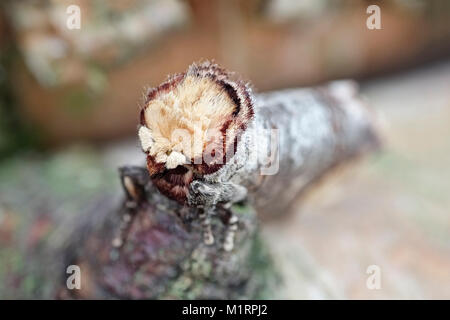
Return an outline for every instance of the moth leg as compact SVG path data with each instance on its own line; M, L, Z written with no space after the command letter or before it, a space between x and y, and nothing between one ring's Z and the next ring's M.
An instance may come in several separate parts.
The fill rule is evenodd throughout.
M149 180L148 174L146 169L141 167L127 166L119 169L122 186L125 194L124 211L123 215L121 216L121 220L117 236L113 238L112 243L113 247L120 248L123 244L126 238L132 222L139 208L146 203L146 195L145 188Z
M135 209L144 203L146 203L146 193L145 189L150 180L149 175L147 169L143 167L131 166L128 166L119 168L120 177L123 189L126 196L126 207L130 209Z
M203 231L203 241L206 245L210 245L214 244L214 238L211 227L211 211L214 209L210 207L208 208L201 207L203 208L200 208L199 217L200 218Z
M234 246L234 244L235 234L238 228L238 224L239 220L237 216L234 213L231 208L231 203L228 203L223 206L223 212L221 216L222 220L226 227L225 236L224 238L223 249L228 252L233 250Z
M210 216L221 209L225 209L226 211L230 212L229 217L225 219L227 227L225 238L224 250L231 251L234 245L234 236L236 232L238 219L232 213L230 209L231 205L236 202L241 201L247 197L247 190L245 187L229 182L213 183L202 181L193 181L190 186L190 191L188 197L188 201L189 205L201 208L200 217L202 220L203 232L203 236L205 244L213 244L214 240L211 229L210 222ZM225 205L219 205L223 203Z
M129 228L130 228L132 220L135 217L128 213L126 213L122 215L122 216L119 228L119 231L117 235L113 238L112 242L112 246L116 248L120 248L123 244L127 236Z

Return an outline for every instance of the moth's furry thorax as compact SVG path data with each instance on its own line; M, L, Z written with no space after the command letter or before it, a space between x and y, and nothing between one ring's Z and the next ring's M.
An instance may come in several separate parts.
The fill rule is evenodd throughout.
M155 183L164 194L179 201L185 201L190 181L215 172L225 165L233 157L240 135L247 127L254 115L253 102L249 86L241 80L235 80L233 74L210 62L204 62L199 64L192 64L185 73L177 74L170 77L159 86L150 90L147 94L145 104L141 111L139 135L143 149L147 156L147 167ZM205 151L213 157L205 157Z

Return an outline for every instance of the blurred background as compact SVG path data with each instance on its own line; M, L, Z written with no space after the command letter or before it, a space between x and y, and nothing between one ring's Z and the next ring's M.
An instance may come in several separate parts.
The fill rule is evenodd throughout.
M5 1L0 6L0 298L52 298L52 280L38 262L40 257L50 254L61 239L52 236L56 230L65 230L64 217L76 215L88 206L92 199L108 195L113 197L120 192L116 166L128 164L142 165L144 160L136 138L139 108L145 88L158 85L168 74L183 71L193 61L211 59L249 79L257 91L312 85L338 78L354 78L360 82L362 91L380 118L385 144L383 151L338 174L299 204L298 213L284 220L262 226L264 234L285 280L277 298L300 299L330 298L359 299L450 298L450 87L450 2L446 0L227 0L72 0ZM382 273L381 290L369 290L366 286L368 265L378 265ZM381 29L369 30L366 25L368 6L374 4L381 8ZM67 8L74 4L81 8L81 29L69 29Z

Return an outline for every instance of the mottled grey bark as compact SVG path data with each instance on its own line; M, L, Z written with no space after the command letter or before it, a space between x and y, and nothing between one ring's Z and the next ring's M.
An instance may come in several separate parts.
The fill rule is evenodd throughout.
M202 240L202 228L195 210L181 205L162 196L149 181L145 168L135 167L126 167L121 169L121 177L131 178L137 188L141 186L145 200L138 202L136 206L130 205L128 196L121 208L114 212L101 212L101 207L91 215L97 215L96 223L103 223L102 228L91 226L89 221L81 224L74 232L73 242L66 250L66 265L73 264L80 266L83 279L81 290L66 290L64 284L59 293L60 298L193 299L215 299L270 298L269 289L274 282L274 274L269 256L258 236L256 214L249 206L241 206L233 208L240 217L239 228L235 238L236 248L233 252L226 252L221 248L222 236L211 246L205 245ZM212 226L214 233L224 235L224 224L215 220ZM123 244L119 247L113 246L118 237L122 238ZM124 223L123 216L132 215L129 223ZM64 274L63 281L68 276Z
M257 171L252 180L257 181L251 188L255 206L260 217L267 218L273 218L288 213L293 202L301 194L335 167L344 164L350 159L379 147L379 140L374 126L375 118L370 112L362 98L357 96L357 85L351 81L335 81L323 87L285 90L258 95L256 99L258 110L255 123L260 127L269 128L277 128L279 132L279 158L278 171L273 175L260 175Z
M373 119L358 98L352 84L339 82L322 88L285 90L256 96L255 120L243 136L237 156L247 159L242 153L248 153L255 147L250 143L267 144L267 135L261 134L251 143L250 134L262 128L279 129L278 160L278 171L272 175L261 175L260 170L264 165L246 163L238 168L232 182L244 185L248 189L250 202L241 206L234 206L233 210L239 219L234 248L231 252L225 252L222 247L226 227L217 219L213 219L213 232L217 240L212 246L205 245L202 239L202 229L196 209L181 205L162 196L151 183L145 169L137 167L125 167L121 172L126 198L122 207L115 210L102 209L101 205L87 216L93 218L80 223L66 252L66 264L79 264L84 278L82 291L66 291L63 285L59 297L94 298L215 298L219 299L240 298L273 298L276 271L272 266L270 258L258 233L259 216L268 217L282 216L295 198L331 169L360 154L377 146L378 142L372 125Z
M256 95L254 99L255 118L242 135L233 158L218 171L204 177L206 184L206 195L217 194L219 198L228 196L228 201L233 202L232 197L239 198L242 192L238 187L244 187L245 193L255 207L259 217L268 218L279 216L289 212L289 208L295 199L334 167L344 163L349 159L377 147L379 142L374 127L374 119L357 93L357 85L351 81L334 81L323 87L283 90Z

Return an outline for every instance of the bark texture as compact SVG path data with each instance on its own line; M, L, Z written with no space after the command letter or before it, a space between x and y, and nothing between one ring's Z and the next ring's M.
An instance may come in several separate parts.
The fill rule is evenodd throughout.
M358 98L352 84L345 82L312 89L295 89L256 95L256 108L255 127L276 128L280 130L279 157L279 169L277 174L262 176L255 170L250 170L246 185L252 201L232 208L239 219L239 226L235 236L234 250L226 253L222 248L225 226L215 218L212 225L216 241L209 247L202 242L202 229L196 210L179 204L161 195L151 183L146 169L138 167L126 167L121 169L121 176L126 195L124 204L116 209L100 209L110 207L101 205L85 217L92 217L80 222L66 250L65 264L78 264L81 268L83 277L81 290L66 290L65 285L66 274L59 294L59 298L168 298L185 299L276 298L274 291L278 276L258 231L259 216L272 217L281 216L286 212L294 199L333 168L379 145L373 126L373 119Z
M335 167L345 164L349 160L379 147L380 142L375 128L375 117L371 113L364 100L358 96L357 84L351 81L334 81L323 87L299 89L290 89L256 95L257 112L255 121L257 128L278 128L278 169L275 174L261 175L258 170L253 177L254 184L250 187L255 207L260 217L265 218L274 218L289 212L291 206L296 199Z
M115 212L91 212L92 215L97 215L96 226L89 225L93 220L81 223L74 232L73 243L67 247L66 264L75 264L80 266L83 278L81 290L71 290L61 289L59 296L63 298L189 299L229 299L270 297L267 291L275 279L270 258L258 236L256 213L248 206L234 206L240 217L239 229L235 238L237 249L232 252L224 252L220 244L224 241L220 236L212 247L205 245L202 240L202 228L195 209L184 207L160 194L150 182L145 168L135 167L126 167L121 169L121 176L131 177L137 185L143 186L146 200L141 202L134 208L130 209L126 202ZM224 225L219 221L214 221L212 226L214 233L224 235ZM118 248L113 245L118 236L123 238L124 244ZM124 225L123 216L131 215L131 222Z

